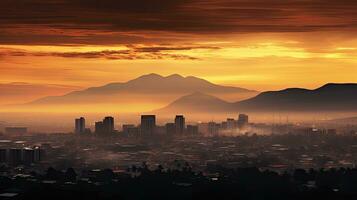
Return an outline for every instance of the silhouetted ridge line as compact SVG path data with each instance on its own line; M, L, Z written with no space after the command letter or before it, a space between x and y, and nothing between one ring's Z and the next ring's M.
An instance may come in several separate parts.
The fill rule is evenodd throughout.
M313 90L298 88L289 88L284 90L264 92L252 98L236 103L236 107L243 110L258 111L314 111L318 110L329 111L338 111L357 110L357 84L350 83L348 84L338 84L330 83Z
M154 112L165 113L175 113L179 112L182 113L205 112L224 112L230 109L233 104L225 101L214 96L202 93L203 92L195 92L188 95L186 95L176 100L165 107L154 111Z
M263 92L252 98L245 100L233 103L226 102L210 95L199 93L195 93L181 97L162 109L156 110L159 112L173 112L181 110L188 112L224 112L228 113L235 112L249 111L256 112L266 112L301 111L305 112L324 111L357 111L357 84L350 83L338 84L330 83L316 89L312 90L301 88L289 88L278 91L271 91Z
M165 77L154 73L150 73L125 82L116 82L97 87L92 87L84 90L72 92L65 95L45 97L29 103L28 105L37 105L60 104L76 104L99 103L104 104L110 101L114 103L118 102L123 98L127 97L128 99L132 94L134 99L135 98L139 100L137 96L143 95L142 100L146 97L149 99L153 99L170 94L176 96L175 98L197 91L214 95L235 94L253 94L251 96L258 92L242 88L236 87L223 86L212 83L203 79L191 76L184 77L178 74L173 74Z

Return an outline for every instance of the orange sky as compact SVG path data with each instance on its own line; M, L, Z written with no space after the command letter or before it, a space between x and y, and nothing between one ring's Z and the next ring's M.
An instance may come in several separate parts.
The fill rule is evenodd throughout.
M146 1L142 0L96 1L69 0L49 1L28 0L19 2L5 0L0 3L0 74L1 104L24 102L48 95L60 95L72 90L114 82L123 82L147 73L192 75L197 76L218 84L237 86L261 91L282 89L288 87L298 87L315 88L329 82L357 82L357 2L350 0L336 2L317 0L286 1L280 0L253 0L249 1L237 0L176 0L164 2L158 0Z

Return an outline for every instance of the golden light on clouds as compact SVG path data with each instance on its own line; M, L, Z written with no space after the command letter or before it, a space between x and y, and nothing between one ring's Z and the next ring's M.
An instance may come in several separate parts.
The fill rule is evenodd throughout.
M320 50L305 48L302 42L294 41L287 37L286 41L282 40L267 41L263 43L260 38L255 42L250 40L246 42L230 40L218 42L213 41L204 43L200 42L188 44L181 43L165 45L157 45L147 44L108 46L99 45L67 46L19 45L1 45L0 50L3 56L0 62L5 66L0 69L2 76L2 83L18 82L62 84L83 87L95 86L111 82L123 82L144 74L153 72L166 75L178 72L183 75L192 75L205 78L210 81L227 85L243 86L257 90L278 89L291 86L314 87L327 82L356 81L352 75L356 70L355 47L334 47L326 48L321 45Z
M77 1L61 0L53 2L31 0L27 1L0 1L0 83L3 87L3 91L10 92L20 86L13 83L22 82L37 95L27 94L21 97L8 94L6 102L17 99L24 102L41 96L61 94L81 88L103 85L112 82L124 82L144 74L155 73L166 75L177 73L186 76L190 75L204 78L218 84L237 86L261 91L282 89L289 87L301 87L314 88L329 82L357 82L357 29L356 25L357 15L357 1L330 1L308 0L304 1L262 0L245 1L241 0L212 0L164 1L158 0L148 1L144 0L120 1ZM53 85L65 86L50 91ZM58 10L63 12L58 16Z

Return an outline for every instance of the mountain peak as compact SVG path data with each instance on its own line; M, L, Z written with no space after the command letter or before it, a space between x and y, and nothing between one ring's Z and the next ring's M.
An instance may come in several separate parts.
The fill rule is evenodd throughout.
M162 80L164 77L158 74L154 73L149 73L151 74L146 74L138 77L127 82L125 83L140 83L150 81L148 82Z
M187 76L186 79L198 80L202 80L206 81L206 80L193 76Z
M155 73L149 73L151 74L146 74L139 77L137 79L152 78L162 78L164 77L160 75Z
M165 78L172 79L180 79L184 78L184 77L178 74L172 74L170 75L165 77Z
M169 113L180 112L188 113L193 112L201 112L220 111L224 111L229 110L230 107L231 109L232 104L212 95L203 93L201 92L193 92L193 93L183 96L177 99L167 106L158 110L154 111L157 112Z
M182 95L189 94L196 91L209 94L218 95L231 95L239 97L243 95L253 95L257 93L243 88L222 86L211 83L203 79L197 78L192 76L188 77L184 77L178 74L173 74L165 77L155 73L150 73L123 83L118 82L109 84L102 86L89 88L84 90L70 93L57 97L48 97L42 98L30 103L39 104L71 104L78 103L83 104L87 102L91 103L96 102L104 103L113 101L117 102L121 99L138 98L138 96L147 97L153 99L163 97L171 98L171 96L177 95L176 98ZM200 95L203 100L204 95L196 93L196 97Z

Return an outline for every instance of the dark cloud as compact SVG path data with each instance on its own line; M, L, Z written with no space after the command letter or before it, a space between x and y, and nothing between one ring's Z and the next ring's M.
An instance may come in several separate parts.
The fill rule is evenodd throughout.
M156 52L151 52L141 53L131 50L104 50L106 51L102 51L80 52L64 52L42 53L31 53L31 55L36 56L53 56L57 57L74 58L100 58L116 60L128 60L149 59L169 59L182 60L186 60L188 59L193 60L197 59L197 58L185 55L168 53Z
M146 59L164 59L187 60L194 60L199 59L194 57L182 54L178 54L176 51L188 50L197 49L215 49L219 47L201 46L185 46L181 47L169 46L138 47L133 45L128 45L128 49L120 50L107 50L99 51L75 52L77 51L69 52L56 52L30 51L26 51L21 49L7 48L0 48L0 58L8 56L14 57L19 56L47 56L69 58L89 58L87 59L97 58L117 60L123 60ZM169 51L175 51L174 53Z
M154 53L164 51L181 51L185 50L202 49L220 49L220 47L212 46L161 46L143 47L137 47L134 45L128 45L128 47L132 47L137 52L149 52Z
M330 1L326 0L100 0L10 0L1 0L0 5L0 28L5 31L0 32L0 43L22 43L81 44L93 44L151 42L165 37L167 33L206 34L218 34L246 32L250 33L261 32L296 32L338 30L353 30L357 28L357 1L351 0ZM132 35L126 33L139 33ZM23 32L25 27L28 32Z

